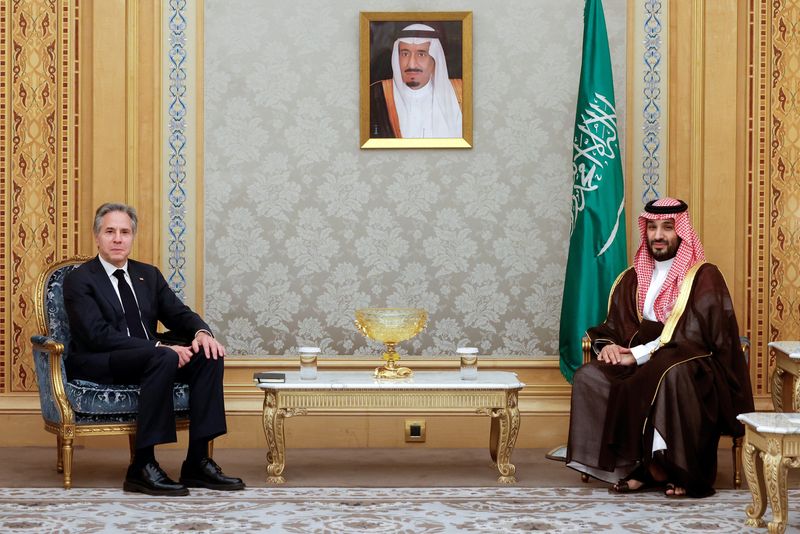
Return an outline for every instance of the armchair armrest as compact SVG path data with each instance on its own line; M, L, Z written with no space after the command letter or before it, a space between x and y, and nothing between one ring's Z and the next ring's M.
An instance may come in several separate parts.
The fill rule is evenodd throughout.
M588 336L583 335L582 340L583 364L585 364L591 361L591 342ZM748 337L744 336L740 336L740 342L742 351L746 362L749 367L751 343Z
M591 341L588 336L584 335L582 338L582 342L583 364L585 364L591 361Z
M740 336L740 342L741 346L746 362L749 368L750 359L750 355L751 343L748 337L744 336Z
M63 361L65 348L63 344L50 337L41 335L35 335L31 338L35 368L41 408L43 417L47 423L58 424L70 423L74 422L74 414L67 398L65 389L66 375Z

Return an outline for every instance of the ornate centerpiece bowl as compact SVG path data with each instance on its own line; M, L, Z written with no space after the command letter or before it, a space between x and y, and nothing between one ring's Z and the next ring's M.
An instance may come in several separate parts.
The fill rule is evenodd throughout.
M355 324L358 330L367 337L385 343L386 349L382 358L387 361L385 365L375 369L374 376L380 378L403 378L411 376L413 372L409 368L396 366L399 356L395 349L396 344L414 337L425 328L427 320L427 311L417 308L363 308L355 311Z

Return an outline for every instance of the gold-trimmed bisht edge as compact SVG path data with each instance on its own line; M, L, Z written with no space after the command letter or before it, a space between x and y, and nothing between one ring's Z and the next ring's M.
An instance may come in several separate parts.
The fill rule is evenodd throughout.
M688 271L682 283L676 303L666 322L659 340L659 345L654 352L658 350L670 341L677 325L685 310L691 293L696 275L699 270L706 262L702 261L692 266ZM650 403L651 408L654 403L664 378L668 372L677 366L700 358L705 358L711 356L711 353L695 356L674 364L668 368L662 373ZM644 434L649 417L646 417L642 429L642 433Z
M684 312L689 299L697 272L706 262L702 261L692 266L688 271L681 285L680 291L673 309L668 317L660 337L659 348L670 342L678 322L682 316Z

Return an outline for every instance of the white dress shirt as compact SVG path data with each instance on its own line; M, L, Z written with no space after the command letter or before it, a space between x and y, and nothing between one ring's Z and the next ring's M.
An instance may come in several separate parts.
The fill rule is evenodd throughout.
M674 258L663 261L656 261L653 272L650 285L647 292L643 308L643 318L652 321L658 321L654 308L655 300L666 279L668 273L672 265ZM649 342L631 348L632 353L636 360L637 365L641 365L649 361L653 351L658 347L659 341L659 337Z

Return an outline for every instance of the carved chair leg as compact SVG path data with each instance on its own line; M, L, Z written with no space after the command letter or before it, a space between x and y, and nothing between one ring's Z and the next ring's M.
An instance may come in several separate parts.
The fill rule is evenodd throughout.
M208 444L208 451L207 453L209 458L213 458L214 445L214 441L212 440L210 440Z
M64 437L62 440L61 453L63 460L63 471L64 489L70 489L72 485L72 469L73 447L73 439Z
M128 434L129 446L130 465L131 464L132 464L134 459L135 451L136 434L134 433L130 433L132 434Z
M737 438L732 438L732 456L734 472L733 473L733 484L735 489L740 489L742 484L742 449L743 437L739 437Z
M63 464L63 452L62 448L63 444L63 439L59 433L56 437L57 441L57 473L63 473L64 469Z

